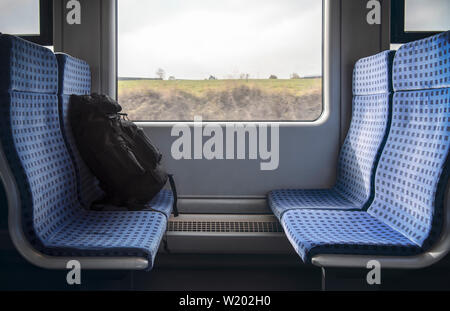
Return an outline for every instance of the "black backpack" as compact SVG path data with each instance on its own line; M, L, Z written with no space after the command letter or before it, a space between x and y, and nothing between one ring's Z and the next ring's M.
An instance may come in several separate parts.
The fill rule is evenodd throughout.
M106 194L104 198L93 203L91 208L95 210L101 210L104 205L124 206L130 210L153 209L148 204L151 200L165 185L168 179L170 183L174 197L174 213L176 217L178 213L176 206L177 196L173 176L166 173L161 164L162 155L140 128L126 119L126 114L120 113L122 109L118 103L106 95L94 94L90 95L71 95L69 103L69 118L75 142L86 165L99 180L99 185Z

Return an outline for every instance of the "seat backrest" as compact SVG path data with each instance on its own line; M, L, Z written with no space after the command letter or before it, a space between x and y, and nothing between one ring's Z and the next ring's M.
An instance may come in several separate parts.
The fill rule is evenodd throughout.
M59 84L58 93L59 109L61 126L68 150L74 164L77 178L77 191L80 202L87 208L96 200L102 197L103 193L98 184L98 180L91 172L82 159L77 147L73 136L68 112L70 95L74 94L79 95L86 95L91 93L91 74L89 66L85 61L78 59L62 53L56 53L56 57L58 62L58 68Z
M340 152L336 189L348 198L364 208L371 203L374 193L373 186L374 172L386 137L391 107L391 93L392 89L391 74L394 51L385 51L375 55L358 60L355 65L353 73L353 93L352 118L348 133Z
M89 66L85 61L75 58L67 54L61 53L57 53L55 54L58 64L58 95L69 95L73 94L80 95L85 95L90 94L91 90L91 74Z
M439 238L442 229L444 192L448 179L448 162L450 127L450 91L449 87L450 75L450 48L449 31L432 37L403 45L396 53L393 66L393 78L394 92L392 120L387 140L380 159L375 178L375 198L368 212L404 235L426 250Z
M10 35L0 35L0 140L2 149L17 184L21 201L22 222L24 233L32 244L39 249L43 248L47 239L62 226L69 221L80 208L77 198L75 172L60 129L57 100L58 78L56 57L49 49Z

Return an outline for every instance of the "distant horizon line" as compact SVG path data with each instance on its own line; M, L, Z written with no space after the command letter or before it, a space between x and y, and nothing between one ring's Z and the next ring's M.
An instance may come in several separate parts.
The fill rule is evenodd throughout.
M164 79L153 77L128 77L130 76L120 77L119 75L118 80L159 80L164 81L169 80L168 78ZM302 76L298 78L276 78L279 80L286 80L305 79L318 78L322 78L322 75L309 75L305 76ZM270 80L270 78L247 78L249 79L241 78L219 78L215 77L216 80ZM209 78L198 79L178 78L173 79L175 80L179 80L198 81L209 80Z

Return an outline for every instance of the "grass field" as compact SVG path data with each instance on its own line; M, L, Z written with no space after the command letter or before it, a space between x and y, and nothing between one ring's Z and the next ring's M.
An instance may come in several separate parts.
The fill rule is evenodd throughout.
M119 102L131 120L193 120L195 115L202 116L204 120L315 120L320 116L322 109L321 78L309 78L307 79L260 79L236 80L119 80L118 85Z

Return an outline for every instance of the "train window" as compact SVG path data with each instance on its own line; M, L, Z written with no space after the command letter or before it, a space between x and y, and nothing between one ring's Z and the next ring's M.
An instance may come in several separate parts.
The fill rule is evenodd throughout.
M164 121L193 120L194 116L200 116L207 121L314 121L322 114L322 1L312 0L252 0L246 1L234 0L220 1L198 0L187 1L177 0L166 1L154 0L118 0L118 99L130 119L137 121L154 120Z
M450 12L450 2L447 0L428 0L425 2L422 0L405 0L405 23L404 27L406 31L412 32L416 31L420 32L425 31L438 32L450 29L450 21L447 14Z
M19 35L39 35L40 32L39 27L39 0L24 0L20 2L13 0L4 0L0 5L0 12L1 16L0 21L0 28L3 33L7 33Z
M35 43L47 46L53 46L53 7L52 0L23 0L19 1L15 0L2 0L0 4L0 32L16 35Z
M405 43L427 37L440 32L445 31L450 29L450 21L448 18L448 12L450 12L450 2L447 0L429 0L425 1L421 0L398 0L394 1L391 1L391 12L392 16L391 21L391 43Z

